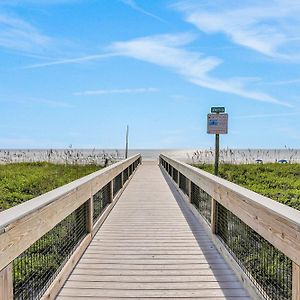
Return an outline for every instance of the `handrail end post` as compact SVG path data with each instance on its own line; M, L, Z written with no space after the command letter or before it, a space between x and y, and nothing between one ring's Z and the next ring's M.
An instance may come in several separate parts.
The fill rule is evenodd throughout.
M300 300L300 266L293 262L292 275L292 300Z
M3 300L13 300L13 264L11 263L1 271L0 272L0 299Z

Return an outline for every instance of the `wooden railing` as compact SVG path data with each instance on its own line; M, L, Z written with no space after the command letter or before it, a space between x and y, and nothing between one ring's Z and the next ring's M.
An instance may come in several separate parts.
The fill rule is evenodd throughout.
M201 170L163 155L160 155L160 164L165 170L176 185L194 213L205 226L216 246L236 272L243 283L249 290L253 298L272 299L285 299L300 300L300 211L294 209Z
M80 257L116 202L123 189L141 162L141 156L137 155L115 164L19 205L0 213L0 300L23 299L54 299Z

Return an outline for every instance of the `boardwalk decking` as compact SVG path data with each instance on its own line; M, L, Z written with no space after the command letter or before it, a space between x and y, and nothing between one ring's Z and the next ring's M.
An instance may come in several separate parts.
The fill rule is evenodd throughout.
M134 298L143 299L163 298L176 299L250 299L232 271L215 248L203 228L186 206L174 188L170 188L168 182L157 165L153 163L144 163L137 171L114 208L96 235L60 292L57 299L130 299Z

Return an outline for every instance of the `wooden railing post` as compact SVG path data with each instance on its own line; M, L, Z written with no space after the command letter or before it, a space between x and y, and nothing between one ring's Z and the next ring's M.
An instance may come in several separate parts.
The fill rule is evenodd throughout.
M292 300L300 300L300 266L293 262L292 277Z
M0 299L3 300L13 300L13 282L12 267L12 263L5 268L1 271L0 272Z

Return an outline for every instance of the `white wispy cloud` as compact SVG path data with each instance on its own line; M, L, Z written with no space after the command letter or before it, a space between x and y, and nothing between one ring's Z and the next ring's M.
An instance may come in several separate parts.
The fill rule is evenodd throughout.
M41 53L44 49L50 46L52 42L52 39L46 35L42 33L34 26L18 17L12 16L6 14L0 13L0 47L21 51L30 52L37 52Z
M300 2L292 0L274 0L266 1L248 0L237 2L234 0L216 0L198 3L200 2L183 1L174 6L175 8L183 12L186 20L203 32L210 34L223 33L234 43L254 50L268 56L273 57L291 60L300 60L299 51L300 47L299 38L299 31L300 21L299 17L300 11Z
M166 21L158 16L149 12L145 10L139 6L137 4L134 0L120 0L121 2L135 10L143 14L153 18L162 22L166 23Z
M89 55L73 58L65 58L47 62L29 65L20 68L23 69L31 69L47 67L57 65L72 64L81 63L85 62L98 60L121 55L118 53L102 53L104 54Z
M295 112L291 113L282 113L264 114L260 114L244 115L232 117L234 119L249 119L266 118L278 118L294 116L299 116L300 114L300 112Z
M159 92L159 89L155 88L133 88L129 89L106 89L94 90L90 90L82 92L77 92L73 94L76 96L95 96L99 95L118 94L135 94L148 93Z
M300 78L295 78L297 79L284 80L269 82L263 82L263 84L270 85L285 85L298 84L296 85L300 84Z
M219 59L214 57L205 57L200 53L189 51L183 47L194 41L195 37L188 34L180 34L178 35L162 35L146 37L123 42L116 42L110 47L110 51L120 53L123 55L165 67L170 69L181 75L189 81L199 86L213 90L232 94L254 100L289 106L289 104L267 94L262 92L249 90L245 86L244 82L240 79L231 78L226 80L213 77L209 73L223 62Z
M44 105L49 107L58 108L72 108L75 106L67 102L58 100L52 100L40 97L33 97L14 95L12 96L2 95L0 97L0 102L11 102L19 104L33 104Z
M83 2L85 0L0 0L0 5L6 5L4 6L11 5L9 6L16 5L29 5L27 4L34 5L40 5L38 6L47 5L70 4Z

